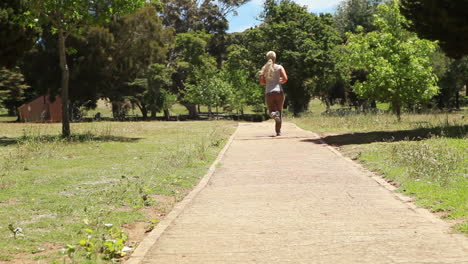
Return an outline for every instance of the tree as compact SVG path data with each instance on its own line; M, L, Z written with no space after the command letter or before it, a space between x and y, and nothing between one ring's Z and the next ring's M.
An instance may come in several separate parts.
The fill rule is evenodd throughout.
M172 76L173 84L173 88L171 92L178 95L179 102L189 110L189 114L191 118L196 118L197 113L195 104L191 101L185 100L186 98L184 94L186 91L187 85L197 85L203 71L208 72L214 71L216 67L216 62L214 58L207 53L207 44L212 36L202 31L194 31L190 32L177 34L175 46L171 53L172 58L169 62L171 66L174 70Z
M374 15L377 11L377 5L383 1L381 0L345 0L338 5L337 10L333 17L335 26L343 40L343 44L347 42L346 32L357 33L358 27L363 32L370 32L376 30L376 28L373 23ZM335 103L336 99L341 99L341 103L346 103L356 107L367 107L367 100L357 98L358 97L350 87L357 79L365 80L367 72L355 69L351 71L351 79L346 82L346 78L338 77L338 81L334 83L334 87L331 88L331 92L324 100L327 106L327 111L331 104ZM339 50L336 50L338 58L343 53ZM339 70L340 74L346 71Z
M88 108L96 108L98 99L104 97L112 76L112 50L115 45L115 36L110 32L109 28L97 25L93 25L83 29L83 33L76 36L73 35L69 37L68 45L74 52L69 52L67 56L70 72L70 91L69 98L72 105L78 108L83 107Z
M433 40L438 40L439 44L449 57L456 58L460 58L465 55L468 55L468 0L401 0L401 11L404 16L411 21L407 26L411 30L415 32L422 38Z
M235 14L237 8L249 0L221 0L217 1L207 0L161 0L164 4L164 12L162 12L163 22L165 26L173 28L177 34L182 33L186 33L196 31L202 31L211 35L206 46L206 50L210 55L215 57L217 62L217 67L220 69L226 54L226 49L228 45L228 38L225 33L228 28L227 16L231 13ZM173 64L176 57L177 50L173 52L170 52L169 63ZM194 117L193 106L187 105L190 115Z
M162 14L164 25L174 28L177 33L185 33L191 31L204 31L207 33L224 33L228 27L227 15L231 13L235 13L237 8L250 0L220 0L215 2L210 0L203 0L199 1L195 0L161 0L164 6Z
M123 118L120 107L125 99L131 99L141 110L146 119L148 113L146 98L153 93L147 90L152 88L147 85L147 80L149 67L156 63L165 63L169 48L174 44L173 30L168 28L163 28L162 22L157 13L156 8L152 5L147 5L136 12L116 20L109 25L110 31L114 37L114 42L110 51L107 56L111 57L110 67L108 77L108 84L101 95L110 99L113 106L114 118Z
M59 63L62 75L61 84L62 112L62 134L67 137L70 136L69 111L69 78L70 76L66 53L67 49L66 40L72 34L79 34L84 26L101 23L108 21L114 16L119 16L132 11L140 7L146 1L142 0L98 0L94 1L84 0L65 0L61 1L51 0L28 0L28 5L32 18L38 18L39 23L44 24L51 24L57 36L58 45Z
M8 114L13 117L17 112L17 108L22 104L25 98L25 90L30 87L25 83L23 75L17 69L9 70L5 68L0 68L0 103L4 108L8 109Z
M150 87L151 95L152 101L150 106L154 109L152 113L154 113L159 110L163 110L164 114L166 120L169 120L170 116L169 109L175 104L177 100L177 96L171 92L172 80L173 69L166 65L160 64L154 64L150 66L148 73L148 86Z
M244 114L244 108L248 105L254 106L257 110L263 104L264 96L264 87L258 83L258 79L255 75L255 66L244 56L250 52L246 48L236 44L228 46L228 52L227 59L224 63L222 73L223 78L229 83L232 88L232 94L230 102L232 109Z
M350 53L344 55L350 65L354 68L365 70L368 74L366 81L357 81L353 87L356 93L362 97L390 103L399 120L401 116L401 110L404 104L412 104L426 101L437 94L436 77L432 71L430 57L435 50L436 44L428 40L421 40L413 33L404 30L407 20L399 13L399 1L392 1L378 6L378 12L373 23L379 30L367 33L349 34L347 47Z
M24 23L22 15L28 11L22 0L2 0L0 4L0 67L12 68L16 64L17 60L23 56L25 52L29 51L33 46L38 34L35 28L29 26Z
M169 111L172 105L176 103L176 95L172 94L170 90L172 83L171 75L173 74L173 69L164 64L156 63L149 66L145 78L138 78L131 84L142 87L141 92L131 97L133 102L141 111L144 119L148 118L148 111L151 111L151 117L155 119L157 111L163 110L166 121L169 120L170 116Z
M376 12L376 8L379 3L383 1L380 0L345 0L340 3L337 8L334 18L335 25L341 34L344 39L345 33L349 32L356 33L357 26L361 26L365 32L369 32L375 30L375 26L372 24L373 16Z
M213 106L217 108L226 105L231 97L232 92L232 88L229 82L225 81L222 75L216 68L211 68L213 69L209 71L203 70L197 70L196 74L197 82L196 84L191 84L187 85L187 89L185 95L186 100L194 104L204 105L209 107L208 108L211 115Z

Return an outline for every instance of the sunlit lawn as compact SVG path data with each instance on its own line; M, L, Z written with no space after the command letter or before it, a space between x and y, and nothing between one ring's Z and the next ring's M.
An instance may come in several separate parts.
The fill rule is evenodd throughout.
M178 201L184 196L207 170L228 137L234 130L235 122L107 122L72 124L73 137L69 140L64 140L59 136L60 124L36 124L4 123L0 124L0 235L0 262L10 260L15 262L37 260L41 263L49 263L54 259L61 258L57 252L68 244L75 246L82 240L87 238L86 228L102 232L103 224L112 224L117 228L136 222L149 222L151 217L144 212L151 211L163 212L169 210L168 205L158 203L159 199ZM9 223L14 228L20 227L24 235L14 239L12 231L8 229ZM75 260L83 260L83 249L74 255ZM90 263L101 262L101 256L93 255Z

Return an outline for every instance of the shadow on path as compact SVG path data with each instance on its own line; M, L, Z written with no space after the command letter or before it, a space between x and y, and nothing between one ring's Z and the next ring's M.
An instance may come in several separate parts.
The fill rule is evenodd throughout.
M451 138L460 138L466 136L468 132L468 125L458 125L454 126L448 126L428 128L422 128L410 130L388 131L378 131L366 132L350 133L327 136L320 138L330 145L337 146L357 144L368 144L376 142L385 142L408 141L417 141L433 137L434 136L441 136ZM320 139L306 139L302 142L310 142L318 144L321 144Z

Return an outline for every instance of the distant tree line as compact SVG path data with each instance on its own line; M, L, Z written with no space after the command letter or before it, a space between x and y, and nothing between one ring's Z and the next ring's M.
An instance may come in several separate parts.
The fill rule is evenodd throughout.
M258 83L256 74L265 61L265 53L270 50L277 51L278 62L286 67L290 81L285 85L287 109L296 115L306 111L311 97L321 98L328 107L337 103L363 109L375 107L376 102L388 102L398 117L403 109L419 109L427 107L460 108L459 92L468 81L467 18L466 0L446 1L413 1L345 0L338 6L335 14L314 14L291 0L266 0L260 18L264 23L240 33L227 33L228 26L227 16L247 0L196 1L192 0L167 0L155 1L105 0L99 1L5 0L0 5L0 102L13 115L19 105L39 95L60 96L67 99L63 111L68 114L72 108L94 108L98 99L105 98L111 100L114 119L125 118L125 104L129 102L141 111L143 118L153 118L161 111L168 120L171 106L178 103L186 107L191 118L197 118L199 105L207 106L210 110L221 109L242 114L248 106L263 112L263 88ZM65 123L63 134L70 133Z

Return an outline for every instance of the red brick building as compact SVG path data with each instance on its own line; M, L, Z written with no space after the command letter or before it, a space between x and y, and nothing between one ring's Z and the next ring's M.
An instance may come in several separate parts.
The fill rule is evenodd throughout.
M20 116L20 121L25 122L62 122L62 111L61 113L62 102L60 97L56 97L54 102L49 101L49 96L41 96L32 101L24 104L18 108Z

